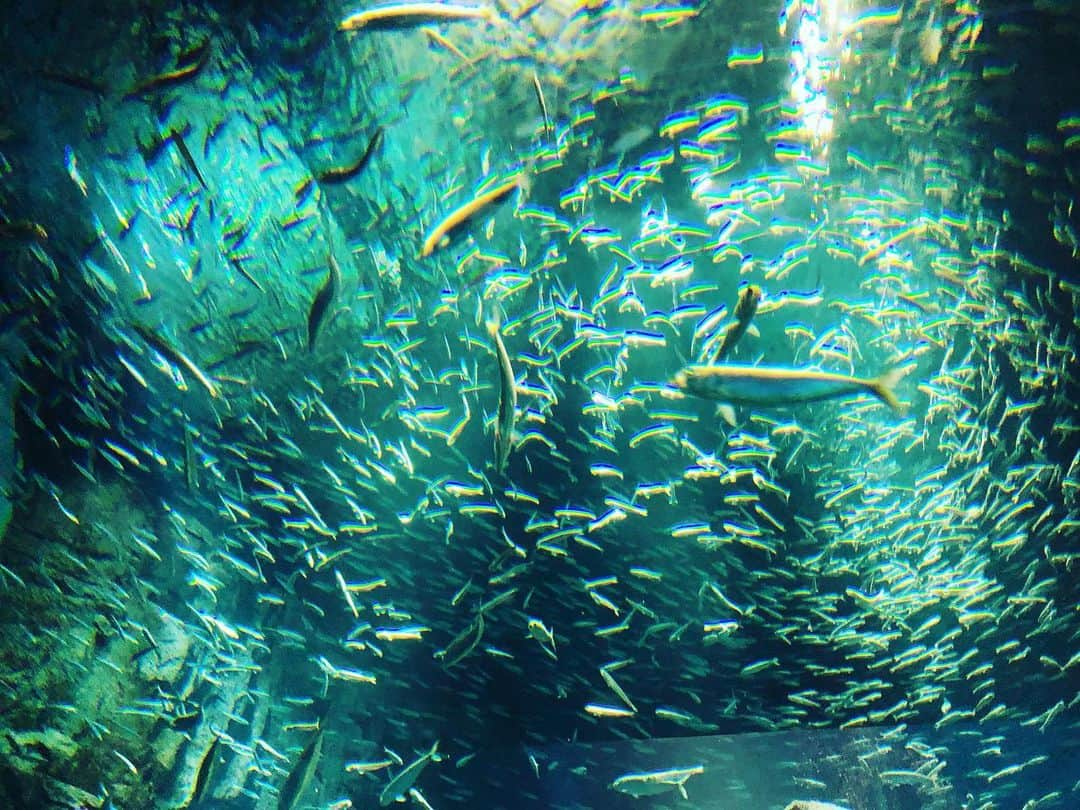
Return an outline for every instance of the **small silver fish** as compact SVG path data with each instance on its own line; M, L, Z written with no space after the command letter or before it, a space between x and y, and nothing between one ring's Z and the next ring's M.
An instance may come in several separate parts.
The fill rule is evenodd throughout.
M710 359L709 363L719 363L728 355L749 327L762 296L761 288L751 284L741 289L734 311L734 321L724 333L721 343L714 356Z
M516 416L517 397L513 371L508 353L501 336L497 322L491 320L487 325L488 331L495 342L499 366L500 390L499 408L495 428L496 469L501 473L505 470L513 444L513 435Z

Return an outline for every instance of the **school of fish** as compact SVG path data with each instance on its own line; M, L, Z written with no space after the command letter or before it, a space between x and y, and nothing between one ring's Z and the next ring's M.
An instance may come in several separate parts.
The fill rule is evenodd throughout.
M465 2L272 5L251 19L188 4L139 4L125 25L24 8L2 37L19 68L0 82L0 348L0 618L0 805L16 807L449 807L1064 808L1080 806L1080 368L1078 355L1080 106L1063 107L1013 143L986 144L1008 117L982 89L1007 83L1034 30L969 0L883 6L795 0L771 4L476 0ZM29 43L41 26L72 43L65 55ZM1041 218L1000 203L1025 182ZM1080 31L1067 8L1045 3L1061 37ZM1052 247L1037 257L1016 246L1031 228Z

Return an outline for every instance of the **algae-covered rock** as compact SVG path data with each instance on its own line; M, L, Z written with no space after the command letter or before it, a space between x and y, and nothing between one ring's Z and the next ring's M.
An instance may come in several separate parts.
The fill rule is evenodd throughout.
M191 639L182 622L167 613L161 613L161 625L154 631L157 648L138 660L138 675L145 680L154 681L174 682L180 674L191 647Z
M47 779L46 789L53 802L60 807L80 808L99 808L103 806L104 799L68 783L55 779Z
M150 745L153 755L154 761L160 765L163 771L172 771L181 746L187 738L182 734L166 726L154 739Z
M67 735L57 729L51 728L46 729L10 732L10 736L20 748L28 748L47 749L50 754L59 759L69 759L75 756L79 745Z

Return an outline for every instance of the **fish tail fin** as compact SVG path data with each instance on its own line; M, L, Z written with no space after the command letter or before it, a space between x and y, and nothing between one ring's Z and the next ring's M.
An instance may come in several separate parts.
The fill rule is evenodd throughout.
M898 415L903 415L907 409L907 405L899 400L895 392L895 388L901 379L905 376L909 369L907 365L897 365L885 371L877 377L868 381L868 386L871 392L886 404Z
M717 414L731 427L737 427L737 419L735 411L732 405L728 403L719 403L716 407Z

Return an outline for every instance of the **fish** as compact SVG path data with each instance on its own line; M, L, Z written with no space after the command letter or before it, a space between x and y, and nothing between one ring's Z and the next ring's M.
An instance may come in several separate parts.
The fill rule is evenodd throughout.
M610 667L601 667L599 671L605 683L626 705L632 712L637 713L637 708L627 694L610 673Z
M492 20L492 9L480 6L465 6L448 3L423 2L383 5L353 13L341 21L338 26L339 31L352 31L367 27L374 28L387 28L418 24L431 21L440 22L473 19Z
M195 48L189 56L192 61L186 63L182 61L180 67L155 75L136 83L124 96L123 100L127 101L150 95L177 86L193 79L199 75L208 63L212 50L210 46L212 40L208 39L203 43Z
M135 322L131 327L152 348L175 365L187 369L206 390L212 398L220 398L220 391L214 382L189 358L182 352L172 346L161 336L153 330Z
M721 343L713 356L708 359L709 365L721 362L731 351L749 327L762 296L761 288L756 285L751 284L744 287L740 292L734 311L734 321L724 333Z
M408 796L425 810L435 810L418 789L414 788L410 788L408 792Z
M345 166L328 168L317 174L317 180L322 184L334 184L343 183L359 175L368 164L382 140L384 128L380 125L369 140L366 148L359 158L354 162Z
M552 658L557 660L555 637L553 631L544 624L542 620L536 618L530 617L527 622L527 627L529 635L539 643L544 652Z
M531 77L534 89L541 112L544 125L544 131L547 136L551 138L552 132L552 126L543 89L536 71L534 70Z
M103 99L108 94L108 88L105 84L90 77L79 74L45 68L37 71L42 78L93 94Z
M194 492L199 489L198 469L196 459L196 455L192 436L194 429L185 416L183 428L183 452L185 481L190 492Z
M897 414L904 414L905 408L893 390L908 368L898 365L873 378L863 378L821 371L816 369L773 366L757 366L742 364L721 364L717 365L689 365L675 375L673 386L697 397L735 404L767 406L790 405L847 398L868 392L886 404Z
M675 768L656 771L628 773L616 778L610 785L611 789L636 797L661 794L676 789L684 799L689 799L684 785L692 776L704 773L704 766L697 765L685 768Z
M652 137L654 131L653 127L643 125L625 130L610 146L608 153L613 155L620 156L636 148Z
M391 759L386 759L372 762L353 762L345 764L345 771L349 773L370 773L387 768L396 763Z
M328 255L329 269L328 276L317 292L312 302L307 319L307 347L309 352L313 351L318 332L333 299L342 285L341 271L332 253Z
M79 189L84 197L88 196L88 187L77 167L77 158L71 146L67 145L65 148L65 167L70 177Z
M321 726L313 737L304 748L297 762L290 772L279 793L278 810L294 810L310 787L321 757L324 730Z
M631 717L635 714L632 710L618 706L593 703L589 703L584 706L584 711L591 716L603 718L626 718Z
M12 242L20 244L41 243L48 241L48 234L44 227L38 223L30 220L13 220L0 223L0 250L4 242Z
M473 652L483 636L485 625L482 611L476 615L473 622L462 631L443 649L436 652L433 656L439 660L446 669L450 669Z
M464 62L468 62L469 58L465 53L452 42L433 28L426 26L420 29L425 35L435 43L447 49Z
M261 292L265 294L266 290L256 277L247 270L239 259L229 255L227 258L234 269L244 277L244 278Z
M671 808L700 806L724 750L591 746L571 757L531 747L540 741L803 729L819 744L774 752L779 775L770 810L842 796L854 754L871 780L921 806L962 803L968 788L987 806L1060 805L1072 784L1054 747L1074 722L1078 616L1064 590L1080 565L1075 403L1079 289L1045 251L1025 258L1026 238L1075 250L1075 222L1054 178L1032 187L1054 215L1022 218L994 189L1044 177L1044 159L1080 155L1080 111L1057 108L1009 145L1018 165L975 177L949 129L949 86L911 70L884 77L854 110L892 129L897 143L863 143L838 108L831 141L801 78L773 93L767 63L737 98L704 86L680 88L672 117L639 102L656 78L633 58L605 83L577 82L557 112L558 71L536 63L555 134L547 138L535 89L490 65L542 43L586 57L610 39L614 4L584 0L569 17L538 0L448 0L494 8L510 41L487 41L488 22L435 23L400 34L416 56L404 85L365 71L362 84L393 104L443 70L463 99L439 138L414 148L416 170L381 183L395 138L386 134L364 171L335 190L371 189L370 209L332 224L317 174L360 157L381 117L307 167L290 156L286 134L316 106L297 84L221 51L199 79L156 95L131 134L122 117L71 118L40 152L61 173L67 141L81 157L91 228L48 219L55 195L29 177L3 214L39 220L51 239L16 252L0 300L0 389L13 387L19 456L0 452L0 491L20 496L0 575L24 655L2 657L0 680L23 683L9 665L73 661L39 720L105 754L78 781L118 806L137 806L150 787L175 808L205 765L203 805L377 806L383 788L454 728L440 752L456 763L391 789L393 805L479 805L477 778L512 803L539 804L555 779L584 794L599 789ZM663 385L686 364L754 363L755 342L730 334L746 319L790 348L762 363L872 377L909 351L920 367L895 389L919 413L899 420L869 394L790 410L751 407L738 429L719 436L704 413L715 406ZM888 56L902 15L904 60L926 14L938 14L954 45L939 76L973 68L971 49L1022 48L1026 36L976 37L980 16L923 3L881 10L863 46ZM458 241L418 263L432 283L408 278L430 225L518 170L541 183L464 219ZM500 353L472 307L514 345L513 469L496 474ZM310 307L328 278L327 249L370 253L363 290L351 275L326 306L310 353L303 350ZM68 741L43 726L39 742L11 730L13 765L58 773ZM165 136L174 125L199 148L205 192L177 150L144 167L131 136ZM205 402L189 372L144 344L129 322L139 321L195 361L228 399ZM97 706L79 677L133 671L147 682ZM279 68L308 64L327 32L293 25ZM780 32L813 85L836 48L800 50L800 31ZM326 76L326 105L347 112L360 76ZM493 102L520 136L514 149L489 133ZM214 249L239 260L267 290L253 297ZM318 695L335 707L314 767ZM857 732L852 756L818 756L845 728ZM607 159L610 141L645 136L630 160ZM732 65L752 60L751 26L731 42ZM858 262L915 218L925 230ZM754 780L724 773L725 797L752 795ZM993 146L995 92L974 113ZM444 57L439 32L462 41L469 65ZM742 278L769 291L748 317L730 296L752 303ZM495 768L483 758L492 737L516 745ZM150 365L188 382L182 395L154 383ZM143 272L160 300L148 306L130 300ZM635 15L648 41L670 9ZM373 301L373 324L360 329L352 301ZM49 284L35 253L55 259L65 275ZM156 20L163 38L201 20ZM272 200L241 193L246 183L279 187ZM183 109L190 103L219 108L201 124ZM407 0L373 0L344 7L333 24L354 10ZM846 61L845 82L877 68ZM12 334L6 325L19 310L34 318ZM150 623L162 655L135 630ZM450 701L390 699L410 695L453 695ZM81 197L60 175L60 198ZM139 766L120 768L112 746ZM800 11L787 28L814 22Z
M495 344L498 361L500 390L499 406L495 426L495 448L496 470L501 473L505 470L513 445L513 434L516 417L517 397L514 374L510 359L496 321L489 321L486 327Z
M394 802L403 800L408 791L415 783L426 766L433 761L439 761L439 756L437 752L439 741L436 740L431 749L404 768L384 787L379 796L379 805L385 807Z
M205 190L209 190L208 186L184 140L182 132L178 129L173 129L169 133L166 139L171 140L175 143L184 160L196 176L200 184Z
M444 246L449 240L449 234L466 224L470 219L486 207L499 203L522 185L521 175L515 175L510 179L475 197L452 211L432 228L423 243L420 254L421 258L429 256L439 247Z

